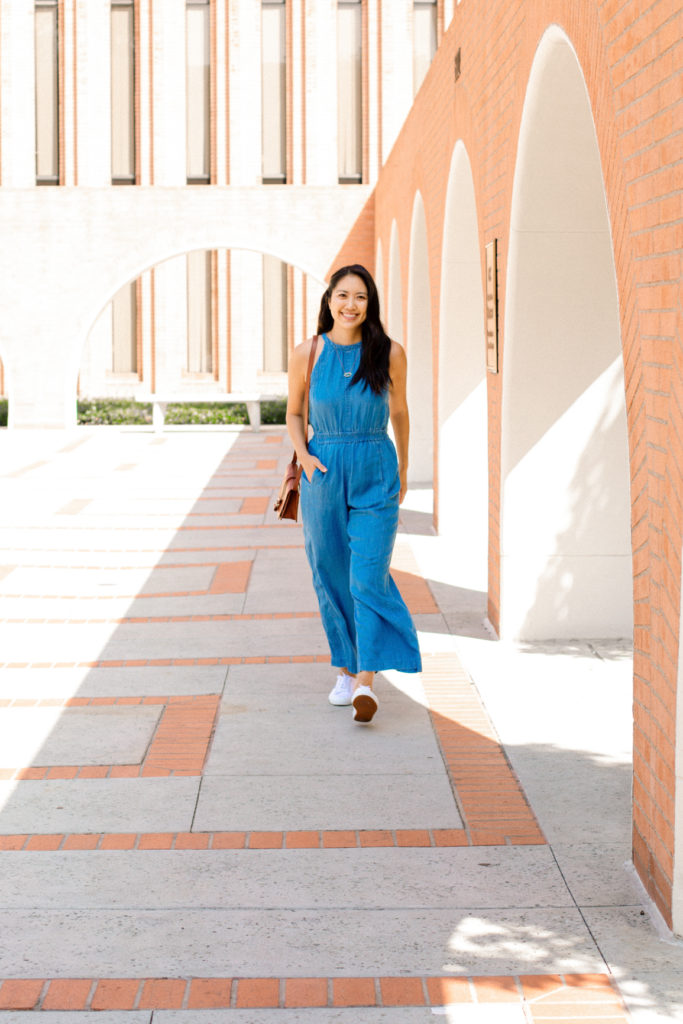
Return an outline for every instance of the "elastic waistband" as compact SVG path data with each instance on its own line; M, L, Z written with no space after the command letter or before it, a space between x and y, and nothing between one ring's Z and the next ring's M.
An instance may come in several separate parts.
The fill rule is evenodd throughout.
M312 441L326 443L349 443L375 441L380 441L388 437L386 429L367 432L357 432L349 431L337 433L317 432L313 436Z

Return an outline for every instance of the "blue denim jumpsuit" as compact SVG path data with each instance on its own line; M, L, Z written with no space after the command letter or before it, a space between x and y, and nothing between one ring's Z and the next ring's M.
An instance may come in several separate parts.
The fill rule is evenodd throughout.
M311 481L301 474L301 501L306 553L311 567L323 624L330 648L332 664L356 672L394 669L406 672L421 672L421 660L414 623L388 570L398 525L400 483L396 450L386 431L389 415L388 391L378 395L362 382L350 386L359 363L362 342L342 347L323 335L324 346L311 374L309 420L315 432L307 447L327 469L326 474L316 468Z

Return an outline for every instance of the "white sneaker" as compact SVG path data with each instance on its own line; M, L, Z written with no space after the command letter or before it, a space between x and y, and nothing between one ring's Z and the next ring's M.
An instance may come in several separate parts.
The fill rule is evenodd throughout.
M371 721L378 709L378 700L376 695L373 690L369 687L361 685L357 687L353 695L352 702L354 710L354 721L362 723L368 723Z
M354 685L353 678L344 674L340 674L337 678L336 683L328 698L330 703L336 706L346 706L351 705Z

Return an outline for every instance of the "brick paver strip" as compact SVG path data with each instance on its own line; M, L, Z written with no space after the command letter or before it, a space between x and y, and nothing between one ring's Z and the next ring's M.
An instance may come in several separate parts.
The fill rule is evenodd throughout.
M473 684L454 653L426 655L423 661L422 681L434 728L464 822L469 845L538 845L546 841Z
M0 836L0 852L47 852L77 850L132 850L144 851L179 849L188 850L320 849L370 847L422 847L426 846L461 847L468 844L464 830L438 829L424 832L413 830L379 830L369 833L363 830L315 831L308 830L281 832L254 831L250 832L158 833L107 833L31 835L24 834ZM415 831L416 841L411 843L410 837Z
M189 1009L382 1006L439 1007L453 1003L486 1004L506 1002L528 1007L535 1022L561 1019L565 1021L609 1020L614 1024L627 1024L628 1018L620 996L606 975L541 975L537 976L461 977L364 977L226 978L12 979L0 980L0 1010L86 1010L179 1009L186 1004Z

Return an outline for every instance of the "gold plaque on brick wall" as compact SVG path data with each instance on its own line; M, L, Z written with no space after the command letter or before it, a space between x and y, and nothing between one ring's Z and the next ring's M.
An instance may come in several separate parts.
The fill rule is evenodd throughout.
M488 372L498 373L498 302L497 279L497 241L493 240L485 246L486 292L485 298L486 306L486 363Z

